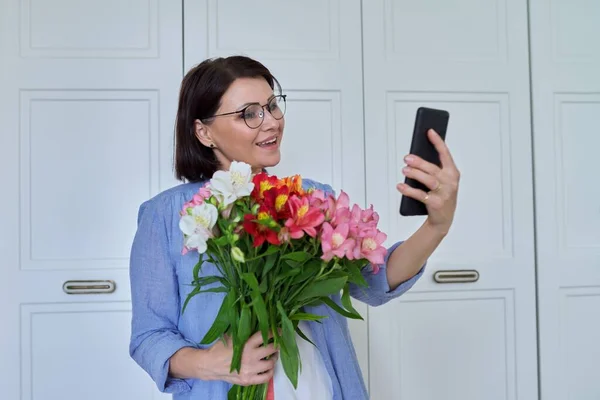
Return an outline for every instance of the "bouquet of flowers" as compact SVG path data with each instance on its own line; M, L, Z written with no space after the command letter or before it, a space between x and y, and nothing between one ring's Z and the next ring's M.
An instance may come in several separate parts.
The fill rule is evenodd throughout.
M386 250L382 245L387 236L377 229L378 216L372 207L363 211L357 204L350 207L348 195L342 191L338 198L319 190L304 190L301 177L297 175L281 179L266 173L252 174L251 167L245 163L233 162L228 171L219 171L183 206L179 225L184 237L183 254L193 250L199 252L199 260L193 271L193 289L183 304L183 311L192 297L205 292L225 293L224 299L214 323L202 340L201 344L210 344L226 335L231 337L233 344L232 372L240 369L242 351L247 340L255 332L260 331L265 345L272 340L279 351L284 371L295 388L301 364L295 334L309 341L298 326L300 321L319 321L323 316L307 313L305 307L324 304L348 318L363 319L352 306L349 291L350 283L367 286L363 273L377 273L379 264L383 264ZM268 384L250 386L233 385L228 398L241 399L265 399ZM212 262L220 272L218 276L202 276L201 271L204 262ZM342 292L340 304L329 297ZM363 271L369 265L373 268Z

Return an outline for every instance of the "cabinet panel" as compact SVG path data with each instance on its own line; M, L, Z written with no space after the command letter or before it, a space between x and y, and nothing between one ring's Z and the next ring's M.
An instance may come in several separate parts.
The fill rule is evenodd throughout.
M395 185L402 180L403 157L409 153L415 113L419 106L447 109L450 113L447 143L462 174L455 222L448 236L429 260L424 276L410 291L398 300L370 310L369 330L371 393L374 399L436 400L440 398L457 399L537 399L537 382L535 279L529 77L526 3L516 0L490 0L477 2L468 0L434 1L378 0L363 8L363 24L367 201L382 211L381 220L391 242L409 237L424 221L425 217L403 217L398 214L401 197ZM433 280L434 271L473 269L481 274L477 282L440 284ZM477 331L486 338L470 336Z
M597 379L591 379L590 371L598 369L591 364L600 354L598 309L600 289L600 210L598 203L600 189L597 184L598 113L600 109L600 49L599 38L600 3L588 0L531 0L529 4L531 32L532 91L535 180L536 228L538 271L540 372L541 397L546 400L580 399L584 400L600 398L600 386Z

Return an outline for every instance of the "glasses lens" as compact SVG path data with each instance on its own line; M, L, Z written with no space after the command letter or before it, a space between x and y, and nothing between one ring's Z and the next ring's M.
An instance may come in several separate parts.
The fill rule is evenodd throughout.
M283 118L284 114L285 114L286 106L285 98L282 96L275 96L269 103L269 111L275 119L279 119Z
M264 118L264 111L262 107L258 105L252 105L245 109L244 115L244 119L247 125L251 128L256 128L261 125Z

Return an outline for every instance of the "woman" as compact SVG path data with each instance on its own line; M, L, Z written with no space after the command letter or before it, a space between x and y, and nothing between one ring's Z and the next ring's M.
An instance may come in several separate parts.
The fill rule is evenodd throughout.
M192 271L198 255L181 253L183 239L178 224L181 207L217 169L227 169L233 160L247 162L256 172L278 164L284 129L285 98L277 81L261 63L245 57L237 56L206 61L189 71L182 81L176 125L175 167L177 179L187 182L163 192L141 205L138 217L138 229L132 246L130 272L133 317L130 355L155 381L160 391L174 393L174 399L226 399L231 384L249 385L269 382L274 375L275 399L364 399L368 397L345 318L323 305L310 311L328 317L320 323L308 323L306 331L318 347L305 346L299 341L303 363L297 393L293 390L281 369L276 350L271 346L263 346L260 332L251 337L244 349L240 373L229 373L233 348L218 341L208 347L198 345L215 318L222 301L222 294L208 293L195 297L182 316L181 306L191 289ZM428 193L399 184L397 188L400 193L425 202L429 211L428 220L408 239L392 246L379 273L366 275L369 286L368 290L353 288L351 295L372 306L378 306L406 292L422 274L426 261L448 232L455 212L459 174L444 143L434 131L428 135L440 153L442 169L414 156L407 156L404 174L422 182L432 190ZM330 185L306 180L305 185L331 192ZM210 276L217 273L215 266L204 263L203 273Z

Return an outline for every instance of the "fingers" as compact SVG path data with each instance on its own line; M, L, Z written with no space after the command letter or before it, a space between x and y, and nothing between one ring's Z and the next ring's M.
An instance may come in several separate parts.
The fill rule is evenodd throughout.
M443 168L449 167L450 168L455 167L453 159L447 146L445 142L435 130L431 129L428 132L428 136L430 140L438 152L439 154L441 164Z
M426 186L431 190L435 190L440 184L439 180L434 176L415 168L405 167L403 170L404 175L410 178L416 179L418 181L422 183Z
M257 385L269 382L269 381L274 375L274 368L273 368L268 371L264 373L255 375L248 379L248 383L245 385Z
M250 372L256 374L265 373L275 368L275 365L279 357L279 355L274 353L273 357L270 358L266 360L261 360L255 364L253 364L250 368L248 372Z
M257 385L269 382L269 381L274 375L274 368L273 368L264 373L241 376L231 382L242 386Z
M242 370L237 379L238 383L243 386L260 384L268 382L274 374L275 366L278 359L278 355L277 353L267 360L260 360L242 368Z
M442 169L450 171L450 175L458 175L457 169L448 147L443 139L433 130L428 130L428 137L436 149L439 155L441 164L441 168L434 164L424 160L422 158L412 154L407 155L404 159L407 164L413 168L417 168L432 175L438 175Z
M256 348L261 346L262 344L263 346L263 340L262 335L260 331L258 331L252 335L248 340L246 344L246 346L248 346L252 348ZM273 334L269 333L269 338L271 338Z
M437 165L428 162L424 160L420 157L413 154L405 156L404 160L409 167L413 168L418 169L426 173L434 176L439 174L441 170Z
M278 350L274 347L273 343L263 347L257 348L256 353L259 359L263 359L269 357L274 354L278 354Z
M429 206L434 208L438 208L442 205L444 200L439 196L432 193L427 193L422 190L413 188L406 184L403 183L398 185L398 188L401 193L406 196L422 202Z

